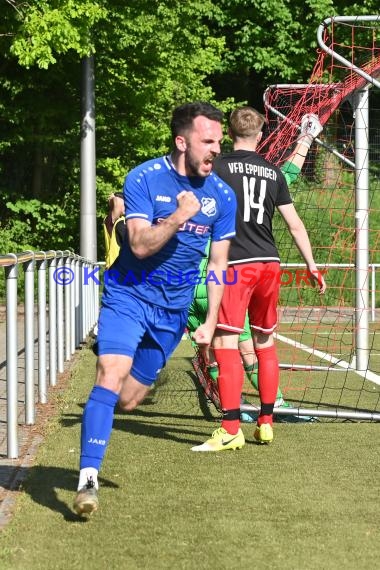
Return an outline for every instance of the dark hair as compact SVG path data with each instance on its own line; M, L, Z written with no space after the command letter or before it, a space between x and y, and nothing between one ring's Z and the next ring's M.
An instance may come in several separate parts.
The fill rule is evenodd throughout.
M204 116L209 119L222 123L223 121L223 112L218 109L208 102L196 102L186 103L181 105L174 109L170 125L173 142L178 134L182 134L187 130L191 129L194 119L199 116Z

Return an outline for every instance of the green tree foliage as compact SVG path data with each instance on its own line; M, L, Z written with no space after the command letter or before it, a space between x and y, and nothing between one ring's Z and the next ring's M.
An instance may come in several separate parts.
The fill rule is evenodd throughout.
M316 29L323 19L336 14L376 13L376 3L372 0L348 7L344 0L196 0L136 0L129 2L118 0L30 0L26 3L16 0L0 0L2 11L0 24L0 193L1 233L8 232L3 244L18 251L25 245L38 249L79 248L79 179L81 59L91 54L95 56L96 104L97 184L99 222L104 214L108 194L120 188L126 172L142 160L167 152L170 147L169 119L172 107L187 100L204 99L214 102L227 112L235 101L259 102L268 83L307 80L315 61Z
M349 15L378 14L378 0L366 0L362 3L353 3L343 0L219 0L217 3L217 13L210 25L215 32L226 38L226 50L218 72L211 77L212 84L220 96L233 96L239 99L246 99L258 108L262 105L262 94L268 85L279 83L304 83L308 81L316 60L317 38L318 27L328 17Z
M1 26L10 33L0 37L5 58L2 75L8 77L0 89L0 101L8 100L17 111L17 117L6 108L3 134L1 185L3 224L11 221L11 213L6 203L18 204L22 199L35 199L64 207L68 232L60 234L66 245L78 250L79 188L80 78L80 58L86 54L95 53L96 72L97 183L100 219L105 208L107 195L112 191L119 190L126 171L142 160L167 151L170 144L168 122L173 105L192 99L216 99L207 81L207 75L218 67L224 44L224 38L211 37L205 21L213 15L212 1L190 3L138 1L131 3L108 1L101 4L66 0L62 1L29 2L21 11L8 8L7 21ZM46 244L37 228L31 239L37 247L62 247L62 243ZM30 218L30 210L23 214ZM220 106L227 108L226 102Z
M56 1L38 0L38 2L20 3L16 9L20 23L16 37L11 46L11 53L17 57L20 64L28 68L32 65L37 64L39 68L46 69L52 64L57 62L57 56L64 54L73 49L79 56L84 56L93 51L93 44L91 40L91 31L95 24L105 16L107 12L99 3L86 0L74 0Z

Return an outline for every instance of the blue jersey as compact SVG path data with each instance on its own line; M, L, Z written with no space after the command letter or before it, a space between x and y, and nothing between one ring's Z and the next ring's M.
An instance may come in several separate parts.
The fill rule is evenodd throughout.
M193 192L201 204L201 209L195 216L183 224L172 238L154 255L139 260L131 251L128 239L124 241L118 260L113 268L117 271L119 284L127 287L128 292L151 304L175 310L187 309L192 300L194 288L197 282L199 264L204 255L208 240L215 241L229 239L235 236L236 199L233 190L215 174L211 173L208 177L189 177L178 174L167 157L160 157L146 162L134 169L127 175L124 185L124 194L126 205L125 219L140 218L148 221L153 225L158 224L170 216L177 208L177 195L184 190Z

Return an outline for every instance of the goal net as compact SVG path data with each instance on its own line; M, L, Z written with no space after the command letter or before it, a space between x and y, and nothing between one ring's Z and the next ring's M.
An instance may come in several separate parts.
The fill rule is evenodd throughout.
M275 333L281 366L280 383L284 398L290 407L276 410L277 416L292 415L363 420L380 420L380 313L377 307L379 302L380 232L380 17L335 17L327 20L319 27L317 61L307 85L272 85L266 91L264 97L267 119L267 130L258 151L271 161L281 166L294 148L300 128L302 116L306 113L317 113L324 128L310 149L300 176L290 189L296 208L308 231L318 267L324 271L328 289L323 298L308 283L306 269L290 235L278 214L274 220L274 233L282 262L281 295L279 307L279 325ZM241 407L244 411L252 410L259 405L258 394L247 381L243 393L250 403ZM206 377L204 384L209 387L209 398L214 396L212 385Z

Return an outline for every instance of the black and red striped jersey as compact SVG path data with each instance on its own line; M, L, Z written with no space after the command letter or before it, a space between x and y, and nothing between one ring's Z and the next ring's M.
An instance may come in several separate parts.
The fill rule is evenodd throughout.
M236 193L237 201L236 235L231 242L229 263L279 261L279 255L272 232L272 221L276 206L291 204L292 202L287 183L283 174L277 166L271 164L255 152L246 150L236 150L227 154L222 154L215 159L213 168L217 175L225 181Z

